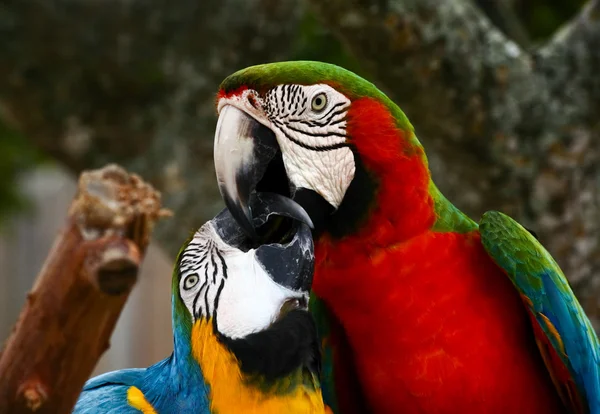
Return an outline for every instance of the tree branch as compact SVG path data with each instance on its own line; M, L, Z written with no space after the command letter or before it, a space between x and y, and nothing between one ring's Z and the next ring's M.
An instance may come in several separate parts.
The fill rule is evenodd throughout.
M532 44L526 29L522 24L517 13L514 11L514 0L474 0L474 2L486 15L495 26L503 32L506 36L514 41L523 48L527 49Z
M109 166L104 169L83 173L80 178L78 192L70 207L66 225L56 241L30 293L19 320L0 357L0 413L67 413L71 411L85 381L89 376L101 355L108 347L109 339L121 311L136 280L138 270L156 220L166 213L160 209L160 194L135 175L129 175L119 167Z
M600 54L600 0L591 0L585 5L580 14L558 31L546 45L540 49L536 56L536 73L544 77L552 88L551 94L561 105L561 111L575 112L571 115L577 121L585 123L592 123L597 120L600 108Z

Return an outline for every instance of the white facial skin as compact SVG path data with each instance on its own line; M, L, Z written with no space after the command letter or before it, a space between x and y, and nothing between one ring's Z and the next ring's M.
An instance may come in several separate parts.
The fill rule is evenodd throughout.
M225 105L231 105L245 112L274 132L281 150L287 175L294 187L314 190L337 209L340 204L355 174L354 156L347 142L346 127L346 115L351 102L348 98L328 85L323 84L309 85L287 85L278 86L268 91L264 100L253 90L246 90L239 95L220 99L218 106L219 113Z
M194 322L201 318L216 318L218 332L232 339L244 337L251 333L263 330L276 320L282 306L286 301L294 298L308 301L308 294L301 292L297 292L275 283L255 259L255 249L244 252L230 246L223 242L210 222L199 229L192 240L181 255L179 291L184 304L192 316Z

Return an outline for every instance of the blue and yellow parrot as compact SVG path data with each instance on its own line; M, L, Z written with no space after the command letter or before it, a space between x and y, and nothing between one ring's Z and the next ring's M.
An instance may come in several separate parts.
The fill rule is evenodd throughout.
M130 413L162 414L173 413L325 413L319 384L320 356L315 324L307 308L308 296L312 280L314 256L313 245L309 227L310 219L306 216L295 217L287 213L279 213L288 201L276 195L262 194L253 197L254 224L258 230L256 240L247 238L226 209L201 227L185 244L178 255L172 281L172 299L174 350L170 357L148 368L119 370L88 380L74 410L75 414ZM261 235L260 228L273 220L285 222L285 232Z

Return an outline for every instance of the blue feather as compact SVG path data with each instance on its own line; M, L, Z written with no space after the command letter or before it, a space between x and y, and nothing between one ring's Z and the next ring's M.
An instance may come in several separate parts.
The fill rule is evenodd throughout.
M135 409L127 404L127 391L130 386L122 385L117 385L108 383L105 385L95 387L82 393L74 409L73 413L78 414L96 414L100 413L113 414L139 414L139 410Z
M86 391L108 385L135 385L140 378L145 373L146 369L133 368L135 369L124 369L122 370L109 372L98 376L88 380L84 386L83 391Z
M509 217L499 212L486 212L482 218L479 228L483 245L490 256L505 272L521 295L529 299L526 303L546 337L566 367L586 407L590 414L600 414L600 347L595 331L581 306L577 300L560 268L551 256L537 240L525 229ZM554 326L555 332L548 325L545 318ZM554 367L548 366L549 371L553 371Z

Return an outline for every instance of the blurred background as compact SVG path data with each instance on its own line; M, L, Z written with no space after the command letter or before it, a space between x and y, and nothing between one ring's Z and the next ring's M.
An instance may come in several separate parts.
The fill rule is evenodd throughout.
M339 64L366 77L391 96L408 115L427 151L434 178L447 197L477 220L484 210L495 209L507 212L537 232L541 240L560 263L594 322L599 315L600 209L600 7L597 1L549 0L444 1L424 0L305 0L179 0L1 0L0 5L0 340L7 338L33 282L64 219L80 171L115 162L140 175L162 191L164 203L176 216L159 224L138 282L120 319L110 347L94 373L127 367L147 366L169 355L172 345L170 318L170 281L173 256L188 235L221 208L212 165L212 141L216 119L213 100L221 80L234 71L253 64L282 60L311 59Z

